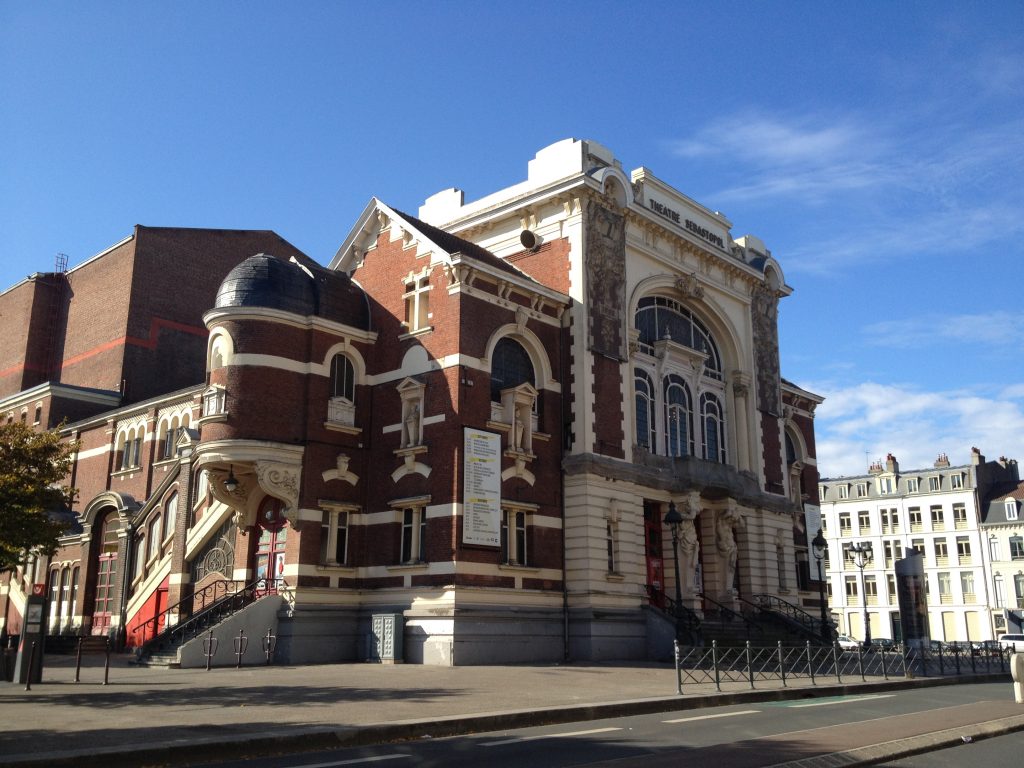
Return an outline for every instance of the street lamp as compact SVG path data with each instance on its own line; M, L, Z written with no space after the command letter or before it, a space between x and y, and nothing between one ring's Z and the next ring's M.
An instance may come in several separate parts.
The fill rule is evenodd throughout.
M224 481L224 487L229 493L233 493L237 489L239 484L233 473L233 466L229 466L229 475Z
M681 586L678 556L679 536L683 518L673 501L670 501L667 513L664 518L664 523L671 529L672 535L676 598L674 611L677 637L679 633L679 624L682 602Z
M862 593L864 602L864 629L865 633L864 648L870 647L871 643L871 633L868 612L868 600L866 590L866 578L864 574L864 569L873 560L873 554L871 542L855 543L849 547L849 551L852 555L854 564L861 572Z
M823 576L822 571L822 562L827 551L827 543L820 528L811 543L813 554L817 564L821 619L820 631L822 640L827 643L831 643L832 638L828 619Z

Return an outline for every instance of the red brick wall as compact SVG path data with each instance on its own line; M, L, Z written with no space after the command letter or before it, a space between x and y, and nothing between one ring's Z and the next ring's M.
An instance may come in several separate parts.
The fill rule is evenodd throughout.
M762 412L761 417L762 445L762 456L765 478L766 490L771 493L784 494L784 471L782 459L781 437L778 418L771 414Z
M561 238L543 244L537 251L521 251L510 256L506 260L540 283L562 293L568 294L570 289L569 270L570 244L568 238Z
M593 449L595 453L624 459L622 447L624 439L622 424L623 419L622 398L623 389L620 372L620 367L617 361L595 354L593 358L593 393L595 405L595 412L593 416L595 439Z

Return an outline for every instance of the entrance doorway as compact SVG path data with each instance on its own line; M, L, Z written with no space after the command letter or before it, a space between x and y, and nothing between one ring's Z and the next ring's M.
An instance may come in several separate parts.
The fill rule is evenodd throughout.
M110 513L104 521L97 560L95 596L91 629L91 635L103 636L109 633L115 606L115 596L117 580L118 536L118 519L116 513Z
M262 593L271 593L276 591L283 577L285 561L285 551L287 536L286 518L283 513L284 504L281 500L267 496L261 504L258 513L256 550L254 555L253 568L258 591Z
M665 609L664 563L662 545L662 522L660 512L660 503L644 500L644 509L645 548L647 575L647 586L651 604L661 609Z

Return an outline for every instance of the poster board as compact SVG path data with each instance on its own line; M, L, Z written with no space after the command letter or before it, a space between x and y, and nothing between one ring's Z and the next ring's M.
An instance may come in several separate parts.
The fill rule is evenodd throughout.
M464 433L463 471L464 479L463 516L463 544L500 547L501 501L501 438L499 434L466 427Z

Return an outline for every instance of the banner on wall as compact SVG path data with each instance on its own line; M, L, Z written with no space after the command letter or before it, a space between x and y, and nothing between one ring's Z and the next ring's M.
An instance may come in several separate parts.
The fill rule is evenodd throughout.
M468 428L464 429L464 490L463 513L463 543L487 546L500 546L501 503L501 439L499 434Z

